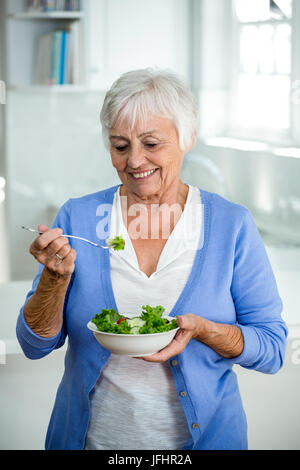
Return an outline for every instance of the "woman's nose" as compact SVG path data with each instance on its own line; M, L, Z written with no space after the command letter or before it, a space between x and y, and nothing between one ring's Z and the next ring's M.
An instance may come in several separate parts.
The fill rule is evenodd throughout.
M128 166L133 169L137 169L142 165L145 160L145 156L143 154L142 149L141 149L137 146L132 146L129 153L127 163Z

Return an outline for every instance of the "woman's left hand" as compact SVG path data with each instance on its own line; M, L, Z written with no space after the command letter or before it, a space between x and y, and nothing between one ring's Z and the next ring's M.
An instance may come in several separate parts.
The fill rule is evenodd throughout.
M223 357L229 359L237 357L241 354L244 348L244 340L242 332L238 325L234 324L226 324L214 322L198 315L189 313L184 315L177 317L177 323L180 328L171 343L160 351L150 356L143 357L142 359L149 362L164 362L172 357L181 353L185 348L191 339L195 339L205 344Z
M185 348L191 339L199 336L199 331L203 318L198 316L194 314L189 313L184 315L177 317L177 323L180 328L171 342L167 346L157 353L150 356L146 356L140 359L150 362L165 362L172 357L177 355L181 353Z

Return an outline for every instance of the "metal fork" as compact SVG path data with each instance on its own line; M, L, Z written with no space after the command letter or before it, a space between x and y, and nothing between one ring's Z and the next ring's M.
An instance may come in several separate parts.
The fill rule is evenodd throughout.
M88 243L96 247L107 249L112 248L109 246L104 246L91 241L81 237L72 235L64 234L60 235L63 237L78 239ZM21 226L21 228L31 232L37 233L41 235L42 234L46 232L41 232L37 230L23 226Z

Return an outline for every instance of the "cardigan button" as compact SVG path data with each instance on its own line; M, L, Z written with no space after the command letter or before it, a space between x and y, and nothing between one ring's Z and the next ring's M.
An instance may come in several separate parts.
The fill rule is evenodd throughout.
M199 424L197 423L193 423L192 428L195 429L199 428Z
M181 390L180 395L183 397L187 396L187 392L183 391L182 392Z
M177 366L178 365L178 361L176 360L172 360L171 362L172 366Z

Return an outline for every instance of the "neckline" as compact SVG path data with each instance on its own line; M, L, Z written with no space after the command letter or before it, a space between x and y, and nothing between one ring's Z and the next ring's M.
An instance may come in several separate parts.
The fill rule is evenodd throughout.
M186 313L181 311L181 307L185 299L187 294L192 288L196 278L200 278L202 273L202 269L207 249L210 229L210 201L208 197L208 193L200 188L198 188L200 192L202 207L202 225L196 254L194 260L193 265L186 284L180 294L175 304L169 314L169 316L174 316ZM117 307L115 297L113 291L111 279L111 274L110 255L107 250L101 250L100 252L102 257L103 269L101 269L101 278L106 305L106 308L114 308L117 312ZM106 195L106 198L110 198L109 203L112 204L115 192L121 185L113 187L113 191L109 191ZM108 233L110 233L111 214L110 212L108 223Z
M185 204L184 209L181 214L179 219L166 242L161 252L155 271L149 276L140 269L136 252L131 240L127 229L124 222L121 208L120 195L120 187L115 191L113 199L113 205L117 196L118 198L115 208L120 218L120 233L117 233L117 235L125 234L125 240L129 247L133 260L131 261L127 256L122 253L111 253L111 255L122 256L123 260L124 260L129 264L142 276L146 279L150 281L154 278L157 273L166 266L165 259L168 254L170 244L174 237L178 236L178 232L181 228L187 216L187 206L192 203L193 191L193 186L188 184L188 191ZM200 196L201 199L201 193Z

